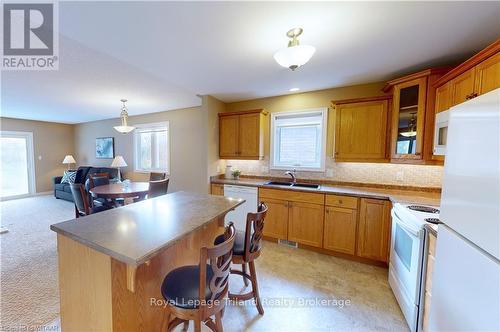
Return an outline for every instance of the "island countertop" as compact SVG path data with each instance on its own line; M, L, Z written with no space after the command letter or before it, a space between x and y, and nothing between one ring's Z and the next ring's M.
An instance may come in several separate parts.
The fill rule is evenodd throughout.
M186 192L178 192L149 199L122 207L51 225L51 230L129 265L136 266L143 264L160 251L173 245L196 230L215 219L224 215L244 202L243 200Z

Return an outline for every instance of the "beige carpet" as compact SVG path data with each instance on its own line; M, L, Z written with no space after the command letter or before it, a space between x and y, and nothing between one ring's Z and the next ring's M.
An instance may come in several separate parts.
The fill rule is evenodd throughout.
M1 216L1 224L10 231L0 235L1 261L1 302L0 331L9 330L30 331L37 326L46 325L55 320L59 315L59 301L57 268L56 235L48 228L51 224L70 219L74 217L74 208L72 203L57 199L49 195L30 198L0 202Z

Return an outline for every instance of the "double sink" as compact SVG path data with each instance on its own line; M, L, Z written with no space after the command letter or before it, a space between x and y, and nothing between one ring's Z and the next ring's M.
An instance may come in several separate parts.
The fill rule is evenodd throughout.
M270 182L266 182L265 185L272 186L284 186L300 188L317 189L321 188L319 184L301 183L288 182L272 181L268 181Z

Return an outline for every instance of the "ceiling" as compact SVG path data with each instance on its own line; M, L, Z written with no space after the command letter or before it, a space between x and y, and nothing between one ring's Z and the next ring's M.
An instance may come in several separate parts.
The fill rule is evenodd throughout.
M156 112L200 105L201 100L197 95L210 94L226 102L287 94L292 87L300 87L300 92L386 80L426 67L454 63L464 59L500 37L500 4L495 2L224 2L109 2L59 2L59 71L1 72L1 116L68 123L77 123L117 117L120 111L120 99L127 97L130 115ZM286 31L297 26L305 29L300 42L316 46L316 53L309 63L294 72L279 66L273 59L274 52L287 44Z

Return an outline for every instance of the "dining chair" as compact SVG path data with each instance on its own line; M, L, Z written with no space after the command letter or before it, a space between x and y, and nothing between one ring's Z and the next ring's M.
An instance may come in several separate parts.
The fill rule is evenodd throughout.
M85 189L83 184L78 183L74 183L69 185L72 193L75 209L75 217L77 218L88 215L96 213L110 209L111 207L103 205L92 205L89 203L88 196Z
M252 289L250 292L243 294L235 294L229 293L229 299L239 302L254 299L257 309L261 316L264 312L259 293L256 271L254 262L260 255L262 247L262 241L264 224L265 218L268 208L265 203L261 202L256 213L248 213L246 223L245 232L237 231L235 237L233 252L232 263L243 266L241 270L230 269L230 273L242 276L245 286L248 286L248 281L251 281ZM215 239L216 244L225 240L220 236ZM249 268L249 275L247 272L247 263Z
M158 197L159 196L167 194L169 182L169 178L161 180L155 181L149 181L149 185L148 198Z
M162 180L166 179L166 173L161 173L151 172L150 175L149 181L155 181Z
M235 237L235 229L233 223L229 223L221 237L223 242L210 248L206 247L201 247L199 265L182 266L168 273L161 286L161 292L166 302L167 317L164 321L162 331L171 331L177 326L181 324L187 329L190 320L194 320L194 332L200 332L202 322L211 330L217 332L223 332L222 317L228 292L228 282L233 248ZM215 321L210 317L215 316Z

